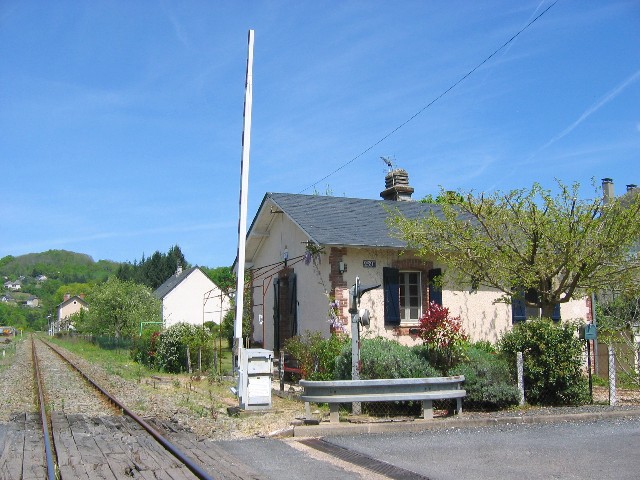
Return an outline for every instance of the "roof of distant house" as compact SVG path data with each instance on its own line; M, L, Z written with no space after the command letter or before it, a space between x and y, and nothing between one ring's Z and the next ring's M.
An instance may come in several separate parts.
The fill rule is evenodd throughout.
M173 275L168 279L153 292L153 294L156 298L161 299L163 298L190 275L194 270L199 270L199 267L191 267L193 268L186 269L180 272Z

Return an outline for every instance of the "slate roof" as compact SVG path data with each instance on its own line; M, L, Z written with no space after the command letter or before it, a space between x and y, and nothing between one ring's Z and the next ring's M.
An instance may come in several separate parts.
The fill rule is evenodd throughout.
M273 202L277 208L287 215L315 242L320 245L361 246L400 248L406 247L406 242L391 236L385 221L392 212L398 211L409 219L428 216L432 212L440 216L442 215L441 206L434 204L428 204L415 201L401 201L379 200L326 196L279 193L267 193L249 230L249 237L261 212L267 203Z
M193 267L188 269L184 270L179 274L175 274L170 277L152 293L157 298L161 300L192 273L195 270L199 267Z

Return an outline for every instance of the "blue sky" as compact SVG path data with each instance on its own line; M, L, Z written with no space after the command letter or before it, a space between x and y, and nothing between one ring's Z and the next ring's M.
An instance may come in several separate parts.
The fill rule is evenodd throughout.
M378 199L384 184L385 166L379 156L391 157L396 165L407 170L417 199L440 189L489 191L528 187L535 181L552 188L556 179L583 184L584 196L593 196L592 178L613 177L617 194L624 192L626 183L640 184L640 2L631 1L560 0L514 40L442 96L554 2L550 1L182 1L56 1L2 0L0 9L0 156L3 206L0 224L0 256L63 249L89 254L96 260L132 261L178 243L190 263L212 267L232 264L236 254L243 103L248 29L255 29L253 100L248 214L250 222L266 192L315 193Z

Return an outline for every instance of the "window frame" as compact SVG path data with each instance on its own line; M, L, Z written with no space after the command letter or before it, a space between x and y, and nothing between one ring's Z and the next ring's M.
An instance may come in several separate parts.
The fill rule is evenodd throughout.
M418 270L399 270L399 279L398 284L399 290L399 294L400 324L401 326L414 325L419 325L421 317L423 313L423 296L422 287L423 289L422 271ZM407 299L406 290L414 285L417 287L415 294L410 294L409 299L413 298L418 300L418 306L407 305L403 305ZM417 283L410 283L410 276L413 274L417 275ZM411 318L411 310L413 309L417 310L417 318ZM403 295L403 289L404 288L405 292ZM407 319L407 312L409 316Z

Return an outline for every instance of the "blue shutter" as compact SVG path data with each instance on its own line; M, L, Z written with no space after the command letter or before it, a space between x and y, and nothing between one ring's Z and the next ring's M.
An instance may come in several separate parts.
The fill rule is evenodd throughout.
M526 305L523 296L511 297L512 313L512 323L518 323L516 322L526 321L527 316L526 315Z
M383 270L384 307L384 319L385 325L391 325L393 326L400 325L399 285L399 270L394 268L384 267Z
M553 321L557 322L561 320L561 316L560 303L557 303L554 305L554 309L551 317Z
M436 269L432 269L428 271L429 298L429 302L434 302L440 306L444 305L443 304L442 295L442 291L441 287L435 284L435 280L442 275L442 270L438 268Z

